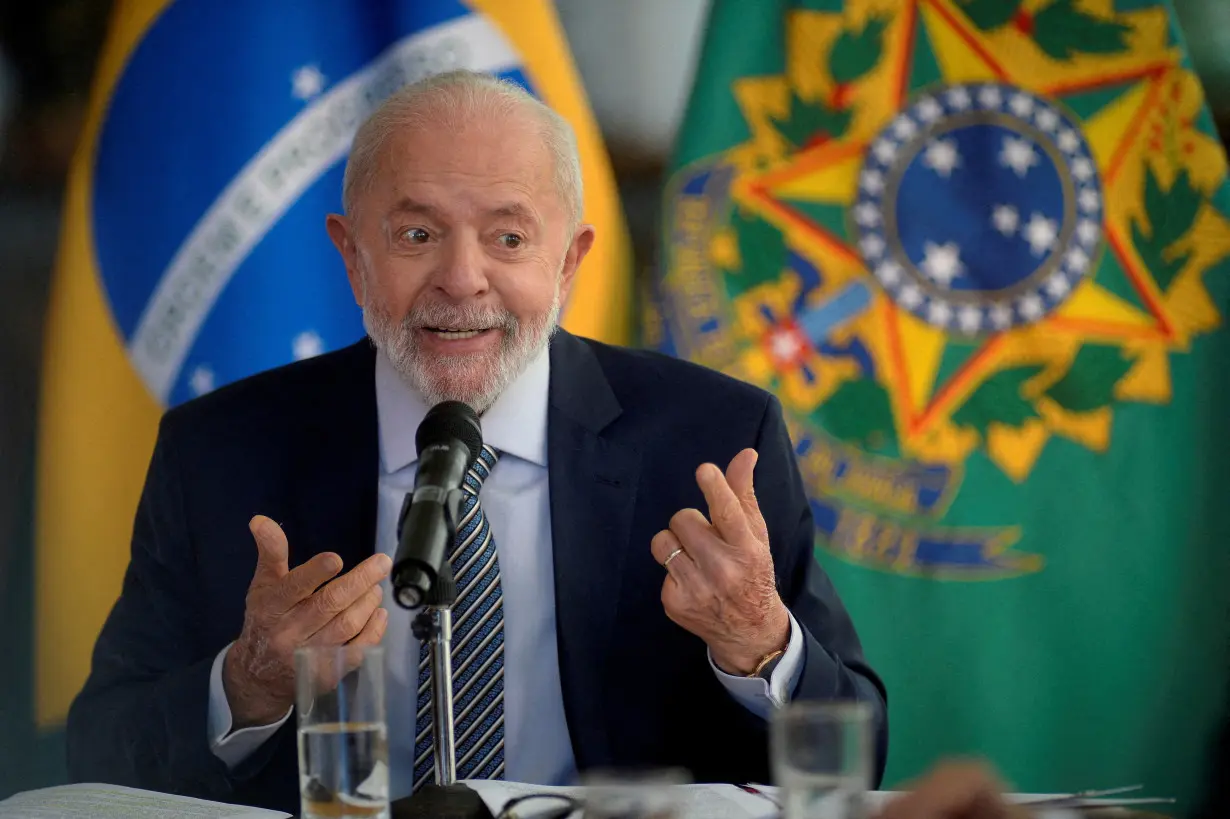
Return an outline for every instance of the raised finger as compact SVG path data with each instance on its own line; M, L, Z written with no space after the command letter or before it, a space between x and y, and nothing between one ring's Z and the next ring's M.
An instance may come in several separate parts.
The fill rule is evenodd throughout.
M286 576L289 570L288 563L289 548L285 534L279 525L267 516L257 514L249 521L249 529L255 540L257 551L257 562L253 578L253 585L268 584L274 583Z
M340 556L331 552L326 552L315 555L307 561L290 572L281 582L279 588L279 595L282 605L283 611L289 610L302 601L306 599L322 585L334 577L343 568L343 562Z
M377 585L372 587L346 609L336 615L322 627L309 637L306 642L310 645L323 645L327 646L342 645L352 640L362 631L381 602L383 595L382 587Z
M391 566L391 559L385 554L377 554L368 558L344 575L333 580L298 604L297 608L302 609L304 614L303 627L312 633L321 628L335 616L348 608L370 589L388 576Z
M388 622L388 610L382 607L377 607L372 613L361 631L347 644L347 649L355 649L346 653L346 674L359 667L363 659L362 648L379 645L386 631Z
M759 508L754 489L754 470L758 460L758 454L755 449L747 448L738 453L727 467L725 475L728 484L739 500L753 534L767 542L767 528Z
M665 568L668 574L677 583L686 583L696 570L695 563L676 535L669 530L661 530L651 541L651 550L657 562Z
M388 618L388 610L382 607L378 607L374 610L361 631L350 641L349 645L356 646L368 646L377 645L381 642L387 628Z
M702 571L711 571L715 569L718 562L727 560L732 547L725 543L715 527L697 509L684 509L676 513L669 522L668 529L688 552L689 556Z
M755 449L747 448L738 453L730 462L725 473L728 484L742 503L755 502L753 481L754 469L759 457Z
M740 548L747 546L752 536L743 506L720 469L712 464L705 464L697 469L696 478L708 505L710 521L723 541L735 547Z

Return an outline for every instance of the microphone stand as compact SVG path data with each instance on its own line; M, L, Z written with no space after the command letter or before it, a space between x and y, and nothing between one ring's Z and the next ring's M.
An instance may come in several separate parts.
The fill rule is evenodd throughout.
M423 607L412 620L412 631L422 644L428 646L431 675L436 784L425 784L410 796L395 801L391 806L392 819L493 819L492 814L475 791L456 782L455 736L451 660L452 622L451 609L456 602L458 591L451 561L446 559L438 572L436 580L425 599ZM449 515L450 543L456 532L456 522ZM461 494L461 489L451 490Z
M422 644L428 646L431 675L436 784L443 786L455 785L456 771L455 736L451 660L452 621L451 608L456 601L457 589L452 567L446 562L440 572L427 604L415 617L412 624L412 631Z

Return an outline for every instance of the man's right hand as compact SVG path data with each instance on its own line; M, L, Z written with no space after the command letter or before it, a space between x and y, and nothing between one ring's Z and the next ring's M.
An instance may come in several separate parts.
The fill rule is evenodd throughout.
M280 526L268 517L257 515L249 523L258 551L257 566L247 594L244 624L239 638L232 644L224 660L222 676L234 730L276 722L292 707L295 697L294 650L303 645L377 645L383 637L387 623L387 611L380 607L383 592L379 583L391 572L391 559L385 554L375 554L341 577L334 579L344 563L337 553L319 553L292 571L288 567L288 542Z

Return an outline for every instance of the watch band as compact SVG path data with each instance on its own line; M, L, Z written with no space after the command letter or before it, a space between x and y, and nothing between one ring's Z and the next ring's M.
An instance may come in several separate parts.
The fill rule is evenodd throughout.
M755 668L747 677L752 678L761 677L766 668L772 663L777 660L785 654L785 649L780 649L763 656Z

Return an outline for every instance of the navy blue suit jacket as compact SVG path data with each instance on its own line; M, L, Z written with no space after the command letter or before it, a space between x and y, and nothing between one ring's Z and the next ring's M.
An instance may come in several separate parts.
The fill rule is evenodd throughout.
M560 332L551 341L548 453L558 644L565 714L578 767L683 765L699 782L769 781L766 723L735 702L711 672L703 642L668 620L659 598L664 572L650 554L649 541L681 507L706 508L693 472L703 461L724 465L745 446L759 450L755 488L769 532L781 596L805 631L805 665L794 697L859 699L873 705L878 735L877 781L883 769L887 734L885 688L865 660L851 620L813 554L813 520L777 400L760 389L671 357L603 345ZM373 552L379 470L373 348L366 340L349 348L252 377L169 411L163 418L135 523L131 557L121 594L97 642L90 678L68 715L68 765L73 781L100 781L298 812L294 719L233 772L211 754L207 739L208 678L215 655L239 634L257 551L246 526L258 512L281 522L289 539L292 567L323 551L337 551L349 569Z

